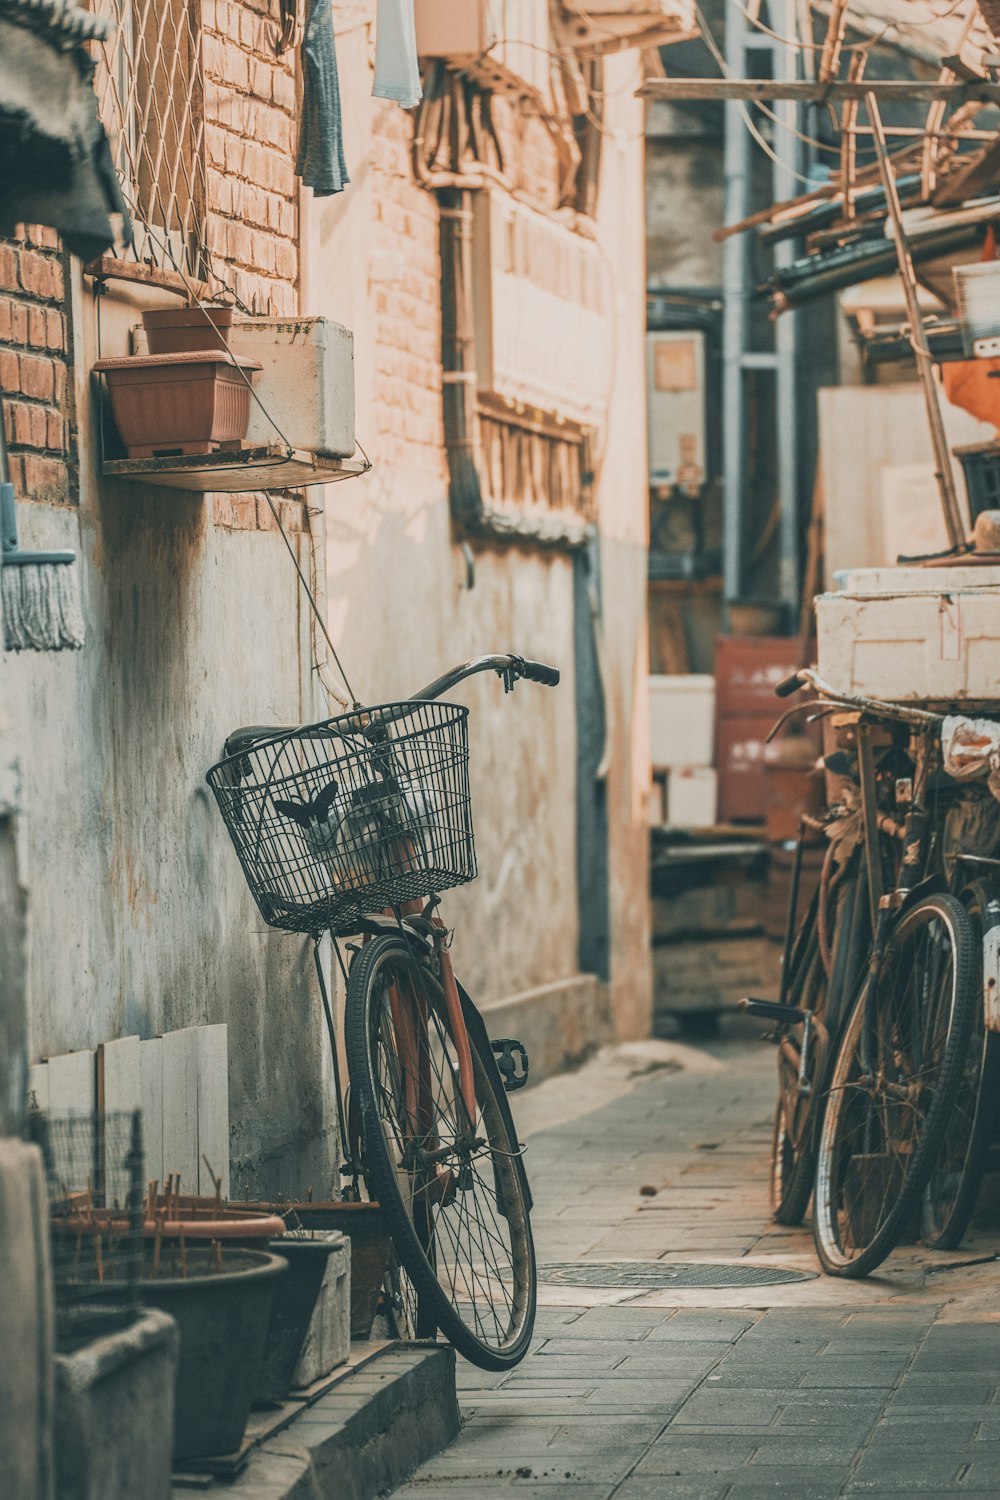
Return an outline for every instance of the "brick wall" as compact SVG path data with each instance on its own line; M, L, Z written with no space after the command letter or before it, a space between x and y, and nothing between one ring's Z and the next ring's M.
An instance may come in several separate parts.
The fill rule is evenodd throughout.
M276 60L273 50L275 24L266 1L202 0L204 27L204 94L207 182L207 238L214 268L253 312L285 315L297 312L297 182L293 172L296 143L294 52Z
M68 368L70 357L68 322L63 308L65 268L57 237L52 230L28 227L15 239L0 239L0 387L15 490L19 496L62 502L76 499L76 433Z
M370 277L376 344L375 410L378 464L388 473L406 477L407 484L442 483L444 470L441 364L440 258L437 197L416 185L411 167L412 116L390 103L381 106L373 125L371 162L375 219Z

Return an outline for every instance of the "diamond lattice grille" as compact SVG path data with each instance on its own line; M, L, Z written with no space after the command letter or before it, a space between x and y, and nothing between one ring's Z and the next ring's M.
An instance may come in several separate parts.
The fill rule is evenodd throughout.
M166 269L177 269L199 279L205 274L205 174L201 0L94 0L94 9L111 20L115 29L110 38L96 49L97 72L95 81L101 117L109 134L115 163L135 222L136 240L128 255Z

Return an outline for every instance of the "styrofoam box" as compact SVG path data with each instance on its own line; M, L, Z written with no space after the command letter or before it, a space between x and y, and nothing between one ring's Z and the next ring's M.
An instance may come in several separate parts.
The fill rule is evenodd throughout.
M653 675L649 676L651 759L654 769L668 769L674 766L710 766L714 757L715 681L713 675Z
M298 449L339 457L351 457L355 450L355 406L353 337L350 331L326 318L278 319L235 319L229 343L235 353L259 359L263 367L253 387L258 400L251 401L251 415L246 440L251 445L286 442Z
M690 828L704 828L714 826L717 820L717 772L713 768L701 766L672 767L667 780L667 822L671 827Z
M986 568L913 569L913 568L858 570L847 575L845 592L822 595L816 600L819 673L825 680L844 691L899 701L980 701L1000 698L1000 569Z

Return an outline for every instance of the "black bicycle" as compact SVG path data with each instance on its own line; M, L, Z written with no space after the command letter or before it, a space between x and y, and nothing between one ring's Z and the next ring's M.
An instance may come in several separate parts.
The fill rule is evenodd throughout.
M340 1131L350 1196L359 1198L362 1185L383 1213L393 1246L386 1279L386 1304L401 1336L432 1337L439 1329L466 1358L488 1369L510 1369L528 1350L536 1310L536 1269L530 1222L531 1194L507 1096L528 1081L528 1056L519 1041L489 1038L484 1021L451 969L450 933L439 914L439 892L474 879L476 866L468 777L467 708L438 700L465 677L494 670L509 692L521 678L555 687L558 670L511 654L482 657L451 670L407 700L360 708L318 724L288 729L250 727L228 737L225 758L207 773L258 908L269 925L311 937L333 1055ZM346 978L344 1034L350 1084L349 1105L341 1090L335 1029L318 948L329 932ZM339 939L359 937L343 961Z

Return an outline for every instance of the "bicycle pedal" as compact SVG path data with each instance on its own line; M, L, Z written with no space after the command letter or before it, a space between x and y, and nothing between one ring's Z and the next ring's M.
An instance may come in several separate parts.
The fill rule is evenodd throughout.
M766 1019L776 1024L792 1025L802 1023L804 1013L797 1007L747 996L738 1002L739 1007L751 1015Z
M495 1039L491 1044L506 1093L514 1092L524 1087L528 1083L529 1063L527 1051L520 1041L512 1039Z

